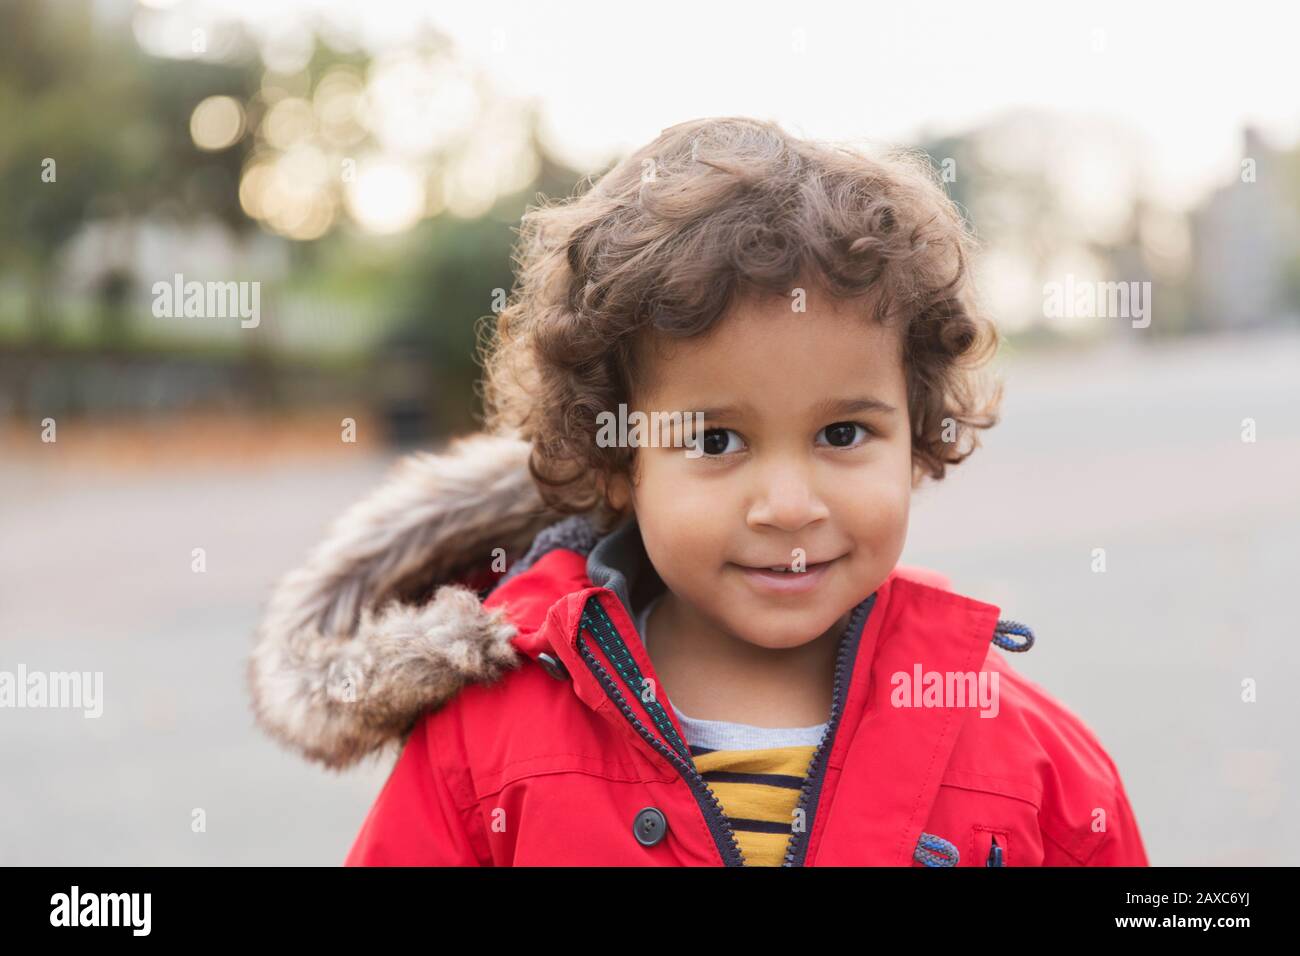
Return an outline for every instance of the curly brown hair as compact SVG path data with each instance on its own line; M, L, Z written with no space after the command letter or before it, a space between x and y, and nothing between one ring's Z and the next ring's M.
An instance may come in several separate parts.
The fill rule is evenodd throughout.
M601 491L608 476L631 473L635 449L597 444L598 415L632 399L648 334L684 338L708 332L740 293L765 292L787 296L809 275L831 294L844 298L870 296L876 321L897 322L901 329L912 435L914 486L927 474L936 480L979 447L978 433L998 422L1001 382L990 392L980 372L998 346L997 327L978 310L968 271L973 236L923 154L897 149L876 159L848 146L791 137L774 123L735 117L702 119L673 126L570 197L529 207L520 223L515 285L488 341L483 342L485 425L490 432L517 434L533 444L529 467L545 502L560 513L590 513L606 528L619 516Z

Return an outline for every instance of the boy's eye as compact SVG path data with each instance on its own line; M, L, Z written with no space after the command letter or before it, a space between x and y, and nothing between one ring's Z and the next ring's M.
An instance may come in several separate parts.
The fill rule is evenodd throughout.
M731 429L716 428L704 430L701 443L703 451L706 456L718 456L740 449L732 447L729 437L735 436L739 444L739 436Z
M864 439L871 432L864 426L855 422L839 422L826 427L822 431L826 434L829 444L835 447L851 447L857 444L856 437L857 430L862 430Z

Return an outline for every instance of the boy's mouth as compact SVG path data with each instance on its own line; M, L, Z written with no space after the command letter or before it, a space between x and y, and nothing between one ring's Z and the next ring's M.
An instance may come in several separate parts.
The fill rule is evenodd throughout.
M737 563L736 566L746 570L754 570L759 571L768 570L779 573L805 573L819 566L828 564L838 559L830 559L825 561L810 562L805 562L802 571L798 572L793 572L791 563L778 563L770 565L745 565Z
M827 570L838 558L826 561L808 562L801 571L792 570L789 564L756 567L740 564L734 564L741 572L743 577L758 589L766 593L801 593L815 588Z

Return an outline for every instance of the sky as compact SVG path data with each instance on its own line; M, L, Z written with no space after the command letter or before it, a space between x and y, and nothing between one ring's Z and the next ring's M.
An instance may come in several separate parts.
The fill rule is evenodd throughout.
M428 21L451 36L469 61L481 67L502 93L540 102L548 145L578 169L592 171L678 122L709 115L748 115L777 121L796 135L874 145L915 142L923 136L961 132L1011 109L1030 108L1124 124L1142 139L1144 190L1160 201L1184 207L1239 172L1242 125L1253 123L1277 146L1291 146L1300 134L1300 61L1294 51L1300 7L1288 3L1156 4L1101 2L1078 4L928 2L924 4L658 1L654 3L477 1L473 3L392 0L148 0L147 6L193 5L243 17L259 31L301 33L301 23L322 15L343 35L377 51L410 38L414 26Z

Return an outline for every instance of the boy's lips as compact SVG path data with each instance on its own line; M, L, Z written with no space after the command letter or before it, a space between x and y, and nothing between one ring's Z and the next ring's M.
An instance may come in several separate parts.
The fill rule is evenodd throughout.
M738 564L734 565L751 585L762 592L785 594L806 592L816 588L828 569L838 558L822 562L808 563L804 571L773 571L766 567L754 567Z

